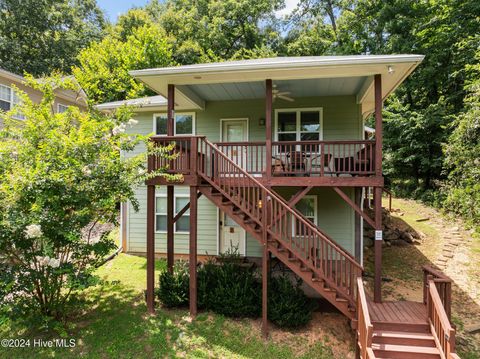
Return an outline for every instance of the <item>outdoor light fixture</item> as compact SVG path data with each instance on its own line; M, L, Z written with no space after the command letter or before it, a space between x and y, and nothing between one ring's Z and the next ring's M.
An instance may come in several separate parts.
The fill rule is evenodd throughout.
M260 118L259 121L259 126L263 127L264 125L265 127L265 118Z
M387 66L388 72L391 76L395 71L392 65L389 65Z

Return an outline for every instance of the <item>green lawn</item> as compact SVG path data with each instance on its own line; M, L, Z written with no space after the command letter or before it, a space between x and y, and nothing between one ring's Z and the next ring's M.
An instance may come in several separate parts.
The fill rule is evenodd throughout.
M302 335L287 335L283 340L262 341L257 320L234 320L209 313L201 313L194 322L190 322L187 310L169 310L159 309L155 316L147 315L143 297L143 290L145 286L145 270L146 260L141 257L122 254L99 269L99 274L109 282L88 290L84 297L84 303L78 309L67 331L67 337L76 339L76 347L69 349L41 348L7 349L0 347L0 358L75 358L81 356L92 358L175 358L179 357L196 358L334 358L332 351L327 344L328 339L311 341ZM6 323L0 327L0 338L38 338L48 339L59 338L59 334L52 331L46 332L31 329L12 323ZM165 267L165 261L157 261L157 272Z

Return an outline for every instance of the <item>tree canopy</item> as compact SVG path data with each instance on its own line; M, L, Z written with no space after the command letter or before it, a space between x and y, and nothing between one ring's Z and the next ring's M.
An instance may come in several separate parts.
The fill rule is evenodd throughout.
M55 70L69 73L71 66L76 63L76 57L80 50L87 47L90 43L101 38L106 24L103 13L98 7L95 0L1 0L0 5L0 67L21 75L25 72L37 76L49 74Z

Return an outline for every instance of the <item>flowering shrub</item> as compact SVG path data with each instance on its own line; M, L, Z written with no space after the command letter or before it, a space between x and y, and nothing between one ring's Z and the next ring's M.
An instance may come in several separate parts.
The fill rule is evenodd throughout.
M5 127L0 132L0 313L8 307L11 314L18 316L18 311L40 313L51 318L64 318L66 305L75 293L98 282L93 271L105 256L116 247L106 232L102 233L96 228L101 224L117 222L119 202L130 201L135 209L138 205L134 195L134 186L145 179L146 156L120 156L120 150L128 152L142 141L147 142L144 137L125 134L125 128L134 124L134 120L128 121L130 113L124 108L113 116L107 117L94 111L82 112L76 107L70 107L65 113L53 113L54 91L60 86L75 90L73 83L54 77L40 82L29 79L29 85L43 92L44 96L40 104L33 104L26 95L21 95L22 103L15 111L23 114L24 120L17 120L12 114L2 115Z

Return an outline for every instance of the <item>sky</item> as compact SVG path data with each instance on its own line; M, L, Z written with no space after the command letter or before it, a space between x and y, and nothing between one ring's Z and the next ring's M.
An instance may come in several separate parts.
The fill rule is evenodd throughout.
M107 16L113 24L115 22L119 14L125 13L129 9L135 6L139 7L145 5L149 0L96 0L99 7L105 11ZM281 16L290 13L295 7L299 0L285 0L286 7L278 12L277 11L277 15Z

